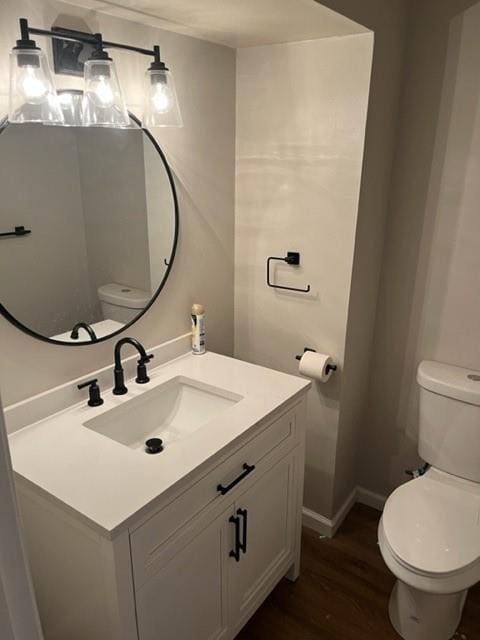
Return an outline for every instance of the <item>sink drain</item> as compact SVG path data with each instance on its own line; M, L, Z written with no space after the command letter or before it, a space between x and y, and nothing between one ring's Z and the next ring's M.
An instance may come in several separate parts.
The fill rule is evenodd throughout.
M151 454L157 454L163 451L164 448L162 439L158 438L150 438L152 439L148 439L145 443L146 449L146 453Z

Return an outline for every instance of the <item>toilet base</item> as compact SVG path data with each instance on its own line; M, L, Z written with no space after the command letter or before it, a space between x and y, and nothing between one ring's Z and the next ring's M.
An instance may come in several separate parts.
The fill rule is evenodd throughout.
M398 579L390 596L389 609L390 620L397 633L405 640L450 640L454 635L460 622L468 590L453 594L430 594L416 589L402 582Z

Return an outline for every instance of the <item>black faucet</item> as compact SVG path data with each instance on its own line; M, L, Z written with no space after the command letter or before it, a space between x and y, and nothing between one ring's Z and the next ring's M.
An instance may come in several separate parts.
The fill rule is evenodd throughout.
M116 343L114 351L115 366L114 369L114 384L113 395L122 395L126 394L128 390L124 381L124 372L121 361L121 349L124 344L129 344L135 347L140 354L140 358L137 362L137 376L135 380L137 384L143 384L148 383L150 379L147 374L146 364L154 357L153 354L147 354L144 348L140 342L134 338L126 337L121 339Z
M73 328L70 335L70 338L76 340L79 338L79 330L84 329L88 334L92 342L95 342L97 339L95 332L89 324L85 322L78 322Z

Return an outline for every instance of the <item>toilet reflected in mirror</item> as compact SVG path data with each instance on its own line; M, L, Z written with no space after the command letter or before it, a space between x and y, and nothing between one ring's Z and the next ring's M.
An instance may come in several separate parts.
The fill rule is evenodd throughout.
M151 296L147 291L119 284L111 283L99 287L98 293L103 317L123 324L131 323L136 317L148 304Z
M99 286L98 297L100 302L101 314L103 319L91 324L83 322L77 323L72 330L53 336L52 339L63 342L75 342L85 340L95 341L109 336L122 330L125 326L130 324L143 312L150 302L151 294L147 291L130 287L126 285L113 283Z

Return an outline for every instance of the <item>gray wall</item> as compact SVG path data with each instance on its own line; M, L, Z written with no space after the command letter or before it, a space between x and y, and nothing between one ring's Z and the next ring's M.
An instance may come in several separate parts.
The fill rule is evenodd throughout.
M355 242L355 249L350 293L340 409L335 465L333 512L338 510L354 489L358 481L356 465L359 445L365 441L365 429L363 417L370 371L377 299L383 254L383 246L397 130L397 120L402 80L404 51L409 2L404 0L323 0L322 4L371 29L374 34L374 49L361 190Z
M25 543L20 528L20 521L14 488L14 480L3 413L2 402L0 397L0 501L2 512L0 520L0 539L2 543L0 547L0 628L2 640L41 640L42 636L39 617L34 598L34 593L25 550Z
M0 240L0 272L2 303L23 323L46 335L53 335L73 326L80 317L90 319L92 305L80 183L80 171L77 152L75 130L37 125L11 125L0 135L0 216L3 232L22 224L33 232L27 237ZM32 308L35 312L32 319Z
M478 214L480 146L479 104L480 84L479 4L464 0L426 0L412 3L410 17L392 189L390 194L380 293L375 326L375 339L367 408L361 423L362 441L359 474L361 484L385 496L405 478L403 470L417 464L417 415L418 393L415 376L419 361L430 358L480 370L480 334L479 255L480 219ZM474 5L463 17L460 12Z
M164 277L167 266L164 261L169 261L174 240L175 230L175 221L174 216L169 214L174 210L174 200L172 191L170 187L167 173L160 168L159 164L160 160L157 151L148 139L144 138L143 145L143 156L144 154L147 217L151 290L156 291Z
M143 152L143 134L140 130L118 131L103 129L79 129L77 136L83 211L88 260L93 299L98 299L97 292L99 285L115 283L150 291L150 267L144 157ZM157 153L157 158L151 158L156 170L161 176L164 171L161 160Z
M102 31L112 39L150 48L154 42L161 42L164 57L174 71L185 124L183 129L154 131L172 166L179 196L181 227L178 256L164 291L156 304L134 328L133 333L148 346L170 339L189 330L191 304L198 301L206 306L208 316L209 348L228 355L233 349L233 285L235 114L235 50L193 38L162 31L55 2L40 0L3 0L0 38L0 110L5 113L8 88L8 54L18 35L18 16L27 15L35 26L49 28L59 14L83 16L93 31ZM7 405L109 363L113 356L113 341L81 348L52 346L29 338L0 318L0 389ZM116 52L115 57L128 105L133 112L140 112L145 59L125 52ZM72 81L61 76L57 85L61 88Z

